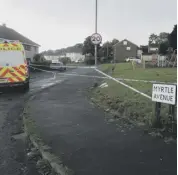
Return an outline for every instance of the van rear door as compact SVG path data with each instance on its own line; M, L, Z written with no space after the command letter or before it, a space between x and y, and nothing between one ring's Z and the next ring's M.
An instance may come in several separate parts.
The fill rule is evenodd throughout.
M7 82L21 82L25 81L27 74L27 69L25 65L25 61L24 56L22 51L5 51L1 50L0 53L0 83Z

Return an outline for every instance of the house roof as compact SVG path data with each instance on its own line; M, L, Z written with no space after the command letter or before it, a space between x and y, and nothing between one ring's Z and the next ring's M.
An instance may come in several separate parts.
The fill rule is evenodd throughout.
M127 41L134 45L138 47L136 44L126 39L123 40L118 42L114 45L112 46L114 47L119 44L120 44L124 41Z
M40 45L32 41L26 37L22 35L16 31L12 29L7 27L4 25L0 25L0 38L11 40L18 40L23 43L26 44L36 46L40 46Z

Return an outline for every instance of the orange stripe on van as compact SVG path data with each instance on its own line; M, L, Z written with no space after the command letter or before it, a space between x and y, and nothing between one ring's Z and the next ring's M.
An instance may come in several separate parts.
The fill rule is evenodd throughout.
M12 78L8 78L8 81L11 82L15 82Z
M23 79L15 74L16 73L10 72L9 72L11 75L19 81L23 81Z
M25 75L21 70L16 67L13 67L13 69L15 69L21 76L25 76Z
M5 76L9 71L8 67L6 70L5 68L5 71L0 75L1 77L5 77Z

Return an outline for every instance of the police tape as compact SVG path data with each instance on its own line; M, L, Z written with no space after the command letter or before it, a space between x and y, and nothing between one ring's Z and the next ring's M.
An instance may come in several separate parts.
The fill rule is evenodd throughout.
M122 81L112 77L112 76L109 75L101 71L94 66L90 67L86 67L89 68L94 68L94 70L95 70L101 74L105 76L104 77L98 76L82 75L78 74L64 73L56 73L59 74L64 75L75 76L84 77L93 78L108 79L114 80L116 82L130 89L135 92L136 92L141 95L149 99L152 99L150 96L130 86L122 82ZM41 69L31 66L29 66L35 69L40 70L46 72L48 72L56 74L55 72L51 71L49 71ZM84 68L83 66L82 68Z
M46 70L34 67L30 65L29 66L29 67L34 69L35 71L35 69L38 70L45 72L51 73L55 73L52 71Z
M120 81L124 81L137 82L151 83L158 83L165 84L163 83L174 84L178 84L174 82L164 82L153 80L145 80L131 79L119 78L115 78Z
M53 79L57 78L56 77L56 74L62 75L73 76L83 77L92 78L105 79L109 79L107 77L95 76L89 75L85 75L73 73L65 73L59 72L49 71L42 69L31 66L30 65L31 68L45 72L49 73L53 73L54 74L54 78Z
M94 66L80 66L70 65L72 66L68 65L64 65L56 66L55 65L51 67L54 67L58 68L56 67L63 68L82 68L86 69L97 68ZM31 64L29 65L32 66L43 67L50 68L50 66L45 65Z
M141 95L149 99L152 99L150 96L132 87L128 85L117 79L112 77L109 75L108 75L105 73L101 71L96 68L95 70L101 74L107 77L112 80L113 80L118 83L130 89L135 92L136 92Z

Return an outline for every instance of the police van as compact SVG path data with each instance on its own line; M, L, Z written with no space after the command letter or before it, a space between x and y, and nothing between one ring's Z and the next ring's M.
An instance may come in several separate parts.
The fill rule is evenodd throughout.
M25 51L23 45L19 41L15 41L0 39L0 87L9 87L16 86L21 87L23 91L25 91L29 89L29 73L26 56L25 55Z

